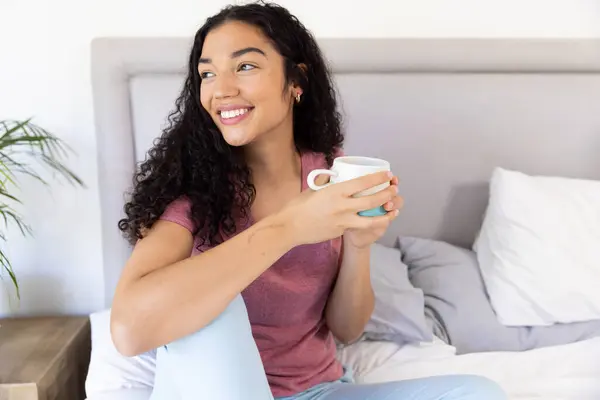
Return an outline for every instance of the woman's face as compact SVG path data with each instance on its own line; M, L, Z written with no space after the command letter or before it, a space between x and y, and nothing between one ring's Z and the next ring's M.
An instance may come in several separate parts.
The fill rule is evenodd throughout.
M293 85L285 83L284 60L258 28L241 22L228 22L211 31L206 37L198 66L198 70L201 78L201 104L211 116L220 130L226 142L233 146L241 146L250 143L265 134L286 126L291 127L293 100L298 91Z

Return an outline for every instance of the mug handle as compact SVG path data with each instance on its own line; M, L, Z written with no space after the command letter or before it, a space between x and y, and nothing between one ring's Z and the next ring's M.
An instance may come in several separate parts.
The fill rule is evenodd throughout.
M315 169L310 172L307 177L307 183L309 187L313 190L319 190L329 186L333 184L332 182L329 182L323 185L317 185L315 182L316 177L319 175L323 174L333 176L337 176L337 172L325 169Z

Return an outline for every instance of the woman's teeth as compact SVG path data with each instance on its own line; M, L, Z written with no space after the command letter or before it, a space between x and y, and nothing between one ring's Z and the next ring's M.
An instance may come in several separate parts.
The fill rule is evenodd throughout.
M249 110L246 108L242 108L244 109L229 110L225 111L221 111L221 117L225 119L237 117L237 116L245 114Z

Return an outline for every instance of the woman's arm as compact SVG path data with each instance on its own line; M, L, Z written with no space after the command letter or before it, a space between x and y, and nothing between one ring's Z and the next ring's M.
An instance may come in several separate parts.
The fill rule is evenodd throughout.
M137 243L125 267L116 290L111 315L111 335L117 348L123 355L135 355L171 342L201 329L219 315L235 297L283 255L297 245L322 242L341 235L348 229L369 228L385 217L365 219L357 215L357 211L371 208L383 203L388 197L385 191L358 199L352 195L385 182L387 175L378 173L337 184L317 192L306 191L286 205L280 212L265 218L223 243L201 254L191 257L193 239L189 230L175 223L163 220L156 222L144 238Z
M373 222L364 228L345 230L343 237L340 271L325 312L326 321L333 334L344 343L351 343L360 337L373 312L375 300L370 277L370 247L378 239L382 237L391 222L398 216L399 210L403 204L403 199L397 195L398 178L393 176L390 188L379 193L388 194L387 201L382 202L387 214L381 217L361 217Z
M370 246L362 248L355 247L345 239L343 240L340 271L326 309L326 319L328 326L336 338L346 344L350 343L359 338L371 316L374 308L374 295L371 284L370 275Z
M117 287L111 313L111 334L116 347L123 355L132 356L163 345L200 329L214 319L226 308L230 301L293 246L287 227L275 217L267 217L229 240L201 254L191 257L193 238L188 230L175 223L161 220L157 221L147 235L137 243L125 267Z

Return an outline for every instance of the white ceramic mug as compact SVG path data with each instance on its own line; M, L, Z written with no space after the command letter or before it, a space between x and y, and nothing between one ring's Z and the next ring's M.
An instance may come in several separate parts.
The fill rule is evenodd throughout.
M366 175L383 171L390 171L391 167L389 162L381 159L368 157L356 156L344 156L334 159L331 169L317 169L312 171L308 174L307 181L309 187L314 190L319 190L334 184L353 179ZM374 194L390 186L390 182L386 182L369 189L360 192L355 195L357 197ZM382 206L359 212L360 216L375 216L384 215L388 212ZM323 174L331 176L329 182L323 185L317 185L315 182L316 177Z

